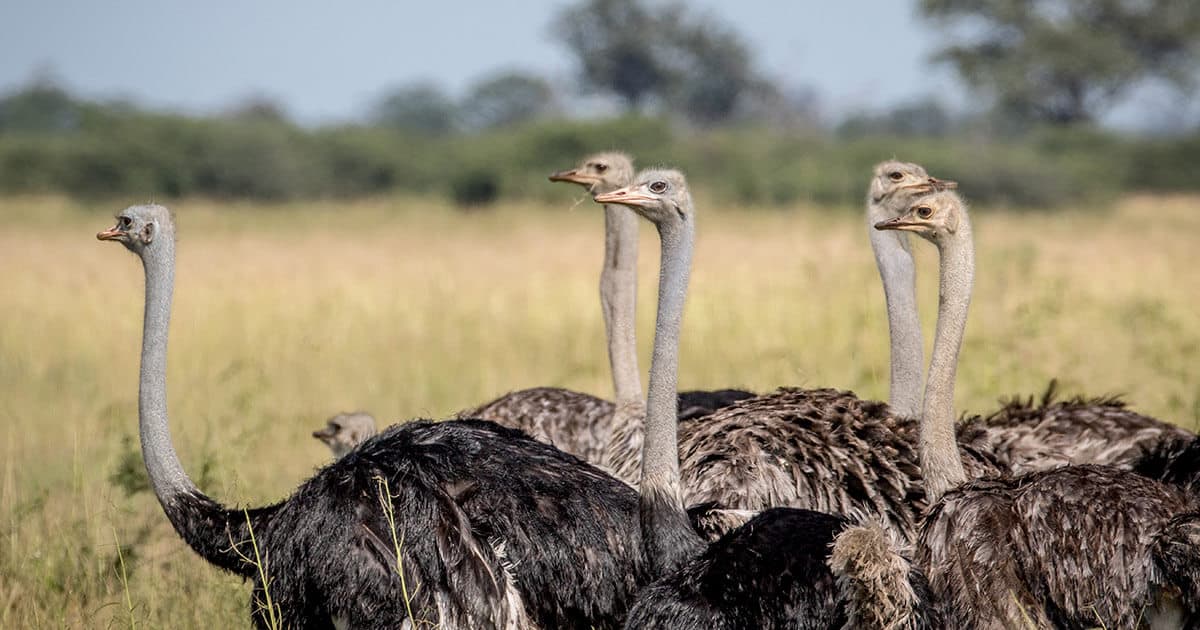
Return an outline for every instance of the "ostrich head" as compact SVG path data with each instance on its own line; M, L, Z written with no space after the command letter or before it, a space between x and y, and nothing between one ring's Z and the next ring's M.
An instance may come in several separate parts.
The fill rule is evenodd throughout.
M312 436L327 445L333 453L335 457L339 459L376 433L376 426L374 418L365 412L340 413L328 419L326 427L313 432Z
M693 208L685 177L680 171L652 169L641 172L634 183L608 193L598 195L593 199L599 203L613 203L628 206L636 212L657 225L673 219L688 221Z
M634 175L632 160L627 155L617 152L605 152L588 156L577 168L550 174L550 181L575 183L583 186L594 194L607 193L629 184Z
M957 233L966 213L965 205L962 200L955 192L944 191L931 194L920 199L898 217L876 223L875 228L881 230L896 230L912 232L936 244Z
M917 164L889 160L876 165L874 171L869 191L869 202L880 203L892 198L908 200L923 194L957 188L957 182L939 179L928 175L925 169Z
M170 233L173 224L169 209L159 205L140 205L127 208L117 215L114 227L100 232L96 235L99 240L108 240L119 241L132 251L140 255L146 248L157 239L173 237Z

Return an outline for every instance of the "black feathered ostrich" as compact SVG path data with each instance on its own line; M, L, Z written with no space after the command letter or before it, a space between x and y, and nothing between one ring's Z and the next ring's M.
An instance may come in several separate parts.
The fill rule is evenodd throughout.
M598 202L627 205L656 225L662 247L658 310L649 388L640 488L640 513L645 559L654 575L663 576L641 593L626 623L626 628L705 629L840 628L846 621L846 609L855 591L840 592L839 582L828 564L831 543L847 524L844 518L809 510L782 508L768 510L708 546L691 526L683 505L678 453L676 399L679 336L689 274L696 216L683 174L670 170L642 171L633 185L595 197ZM889 575L890 583L904 588L889 611L895 628L937 628L920 575L913 571L906 560L880 545L869 558L869 564L894 566L902 575Z
M288 498L270 506L242 509L224 506L203 494L187 476L173 448L168 425L166 383L167 338L173 288L175 229L170 211L155 204L122 210L115 226L96 235L102 240L119 241L142 259L147 284L139 390L139 429L143 455L155 495L178 534L207 562L253 581L253 621L260 627L315 628L391 628L428 621L442 628L618 627L636 588L649 578L641 554L636 493L627 486L570 455L513 430L483 421L412 422L389 428L303 482Z

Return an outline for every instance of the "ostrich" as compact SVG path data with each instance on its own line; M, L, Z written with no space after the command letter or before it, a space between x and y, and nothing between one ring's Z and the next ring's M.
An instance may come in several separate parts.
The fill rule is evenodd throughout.
M327 420L326 427L312 432L312 436L327 445L336 459L343 457L360 444L377 433L375 419L369 414L364 412L339 413Z
M637 453L641 446L631 435L637 434L644 413L638 365L635 332L638 231L637 220L627 208L605 205L605 255L600 280L600 295L615 397L613 403L587 394L554 387L539 387L511 392L478 407L459 412L459 418L481 418L519 429L598 465L607 465L624 480L632 484L636 478L636 457L625 456L626 466L612 466L611 442L619 439L623 446L622 453ZM606 193L629 184L634 175L632 160L621 152L605 152L587 156L577 168L551 174L550 181L580 184L594 195ZM753 396L750 392L734 389L680 392L680 415L685 418L701 417L732 402Z
M1015 475L1075 463L1111 464L1126 468L1135 466L1139 457L1159 444L1169 444L1194 435L1172 424L1133 412L1115 397L1055 401L1055 382L1051 383L1040 404L1015 398L987 416L974 416L958 426L958 440L976 451L985 451ZM906 233L868 229L885 292L891 343L891 408L904 417L920 417L922 344L914 287L914 266ZM920 165L889 160L875 166L868 193L867 216L870 226L890 219L909 209L914 198L935 189L954 189L957 184L930 177Z
M679 336L692 254L695 213L683 174L672 170L642 171L633 185L596 197L597 202L627 205L656 225L662 246L658 310L648 397L639 492L643 552L652 574L664 576L641 593L626 622L626 628L835 628L845 622L836 579L825 562L834 536L847 522L840 517L807 510L778 508L764 512L710 546L704 543L691 526L682 501L677 424L676 394ZM929 606L917 607L911 599L892 611L912 624L894 627L931 627L923 617L911 618ZM906 573L904 580L894 580L907 586L913 581Z
M1029 621L1036 627L1176 627L1200 612L1200 558L1196 544L1200 539L1200 504L1178 487L1154 481L1131 472L1107 466L1070 466L1013 477L992 477L967 481L955 438L953 396L957 359L964 332L974 272L974 257L969 218L961 199L949 190L922 198L904 215L876 224L877 229L911 231L935 244L939 252L939 307L935 342L927 380L920 427L919 447L924 483L932 505L920 528L917 564L924 569L949 627L996 628L1023 627Z
M143 455L155 494L176 531L195 552L211 564L252 580L253 621L260 627L319 628L395 628L428 620L442 628L618 627L637 587L649 580L641 555L636 493L626 485L570 455L513 430L483 421L412 422L390 427L303 482L289 498L265 507L239 508L223 506L202 493L185 472L174 449L168 426L166 387L167 335L173 289L175 229L169 210L159 205L133 206L119 213L116 225L96 237L121 243L141 259L145 273L145 308L139 389L139 430Z

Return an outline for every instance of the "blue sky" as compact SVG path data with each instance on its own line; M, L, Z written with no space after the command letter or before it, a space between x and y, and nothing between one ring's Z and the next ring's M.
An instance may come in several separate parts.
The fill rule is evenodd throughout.
M388 87L414 80L432 79L457 92L491 70L513 68L536 71L565 86L571 79L571 60L549 33L550 17L573 2L566 0L507 0L503 2L403 2L367 1L323 2L270 0L189 2L150 0L5 0L0 5L0 91L18 87L39 71L47 71L74 91L94 97L128 97L145 104L194 111L217 111L255 94L276 99L298 120L315 123L355 118ZM931 67L927 58L938 45L936 32L917 19L913 3L888 0L844 0L840 2L780 2L776 0L692 1L689 6L706 9L733 25L754 46L761 69L786 84L816 88L830 117L860 109L879 109L932 94L952 105L966 100L948 68Z

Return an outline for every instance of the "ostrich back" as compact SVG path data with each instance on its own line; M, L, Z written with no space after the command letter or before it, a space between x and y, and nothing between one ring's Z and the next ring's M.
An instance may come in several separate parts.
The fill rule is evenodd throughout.
M697 422L683 423L679 430L681 469L686 505L714 502L723 508L761 510L774 506L787 506L849 516L858 519L873 515L884 516L887 525L906 541L913 541L918 518L926 504L916 445L916 421L892 416L886 403L862 400L851 392L828 389L809 390L782 389L771 394L737 402ZM995 474L999 469L986 455L964 448L964 463L970 475Z
M1194 539L1197 503L1180 489L1111 467L1073 466L1007 479L977 479L953 490L931 509L921 532L917 558L942 606L950 627L996 628L1023 627L1027 619L1037 627L1081 628L1150 628L1164 597L1176 598L1194 624L1198 602L1194 577L1200 563Z
M974 417L960 424L958 430L960 443L992 453L1005 468L1016 475L1074 464L1112 465L1124 469L1133 469L1146 453L1164 445L1194 438L1193 433L1169 423L1137 413L1117 397L1056 399L1057 387L1053 381L1038 403L1033 398L1008 400L1000 409L985 417Z
M411 609L416 626L426 621L445 628L618 627L637 587L647 580L641 560L636 494L623 484L571 456L513 430L482 421L414 422L391 427L305 482L256 535L265 559L271 597L285 627L324 628L336 617L351 627L401 627ZM261 580L254 580L258 624L268 625Z
M641 423L627 427L617 436L613 436L612 420L615 408L613 403L588 394L555 387L539 387L510 392L481 406L459 412L456 417L460 419L475 418L493 421L500 425L521 430L533 437L599 466L606 466L607 450L610 439L621 440L630 465L623 479L630 482L636 481L641 445ZM736 389L681 391L677 397L680 421L692 421L739 401L756 396L752 392ZM636 441L623 435L636 431Z
M459 412L456 417L461 419L474 418L488 420L506 427L522 430L533 438L552 445L596 465L602 464L609 433L609 425L614 409L613 403L588 394L555 387L538 387L510 392L480 406Z

